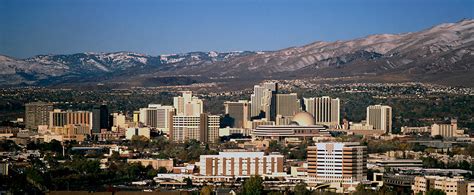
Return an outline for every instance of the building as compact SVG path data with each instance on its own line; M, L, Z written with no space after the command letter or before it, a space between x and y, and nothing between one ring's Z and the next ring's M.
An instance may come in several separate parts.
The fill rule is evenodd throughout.
M93 124L92 123L93 117L91 112L87 111L73 111L69 110L65 111L58 109L54 109L53 111L49 112L49 128L51 129L64 127L66 125L86 125L89 127L88 128L92 129ZM94 133L93 130L92 133Z
M249 102L245 100L241 100L237 102L230 102L228 101L224 102L225 112L225 117L224 119L228 118L228 121L225 121L226 125L227 125L232 128L248 128L248 121L250 121L250 107L251 107Z
M340 124L340 102L339 98L332 99L328 96L324 96L322 97L308 98L304 98L304 102L306 111L312 114L315 118L315 124L320 124L329 126L331 128L337 128Z
M240 128L231 128L228 127L224 128L220 128L219 131L219 137L229 136L233 135L250 136L251 132L251 130L250 129Z
M25 128L33 130L37 130L39 124L40 125L48 125L49 123L49 112L53 110L53 105L52 103L40 102L32 102L30 103L26 103L25 106Z
M140 114L139 121L143 124L149 127L155 128L166 133L169 133L173 116L175 112L175 110L173 106L165 106L158 104L149 104L147 108L140 108Z
M374 129L381 130L385 131L387 133L391 133L392 131L392 109L390 106L382 105L372 105L367 107L367 111L366 120L368 125L373 125Z
M401 133L406 135L407 134L414 134L427 133L431 133L431 128L430 126L414 127L403 126L402 128L401 126Z
M344 185L352 185L367 180L367 146L360 146L359 143L316 143L315 146L308 146L307 151L308 155L307 159L308 165L308 184L323 183L341 183Z
M300 112L300 102L298 98L296 93L292 93L290 94L276 94L276 116L280 115L283 117L292 116L299 112Z
M438 135L442 136L446 138L453 137L460 137L464 135L464 131L462 129L458 129L457 126L457 121L456 119L452 119L450 124L433 124L431 127L431 136L435 137L434 136Z
M159 169L161 167L165 167L168 172L172 171L174 167L173 164L173 160L171 159L127 159L127 163L140 163L143 167L152 166L154 170L155 169Z
M93 107L92 112L92 133L96 134L100 133L102 129L105 129L110 130L110 122L109 113L108 109L106 105L99 105L101 106L97 106Z
M254 92L251 96L251 112L250 117L253 119L259 119L264 118L268 120L272 120L273 121L276 116L276 97L275 97L277 93L278 87L277 83L265 83L262 85L254 85Z
M193 96L191 91L182 91L182 96L174 97L173 100L173 106L176 110L176 115L193 116L199 116L202 112L203 114L203 101L197 97Z
M418 176L414 178L414 183L412 186L412 190L414 194L422 193L424 194L428 191L432 189L438 189L444 191L448 195L463 195L472 194L469 192L468 194L468 186L469 182L465 181L462 177L457 177L449 178L451 177L431 176Z
M259 175L263 176L268 175L276 175L284 173L284 159L283 155L275 154L265 155L264 152L254 152L236 151L234 152L219 152L219 155L201 155L199 165L200 163L200 175L207 176L214 176L245 177L249 177L255 175Z
M170 138L174 141L178 142L182 142L193 139L203 142L207 142L214 143L218 142L219 138L219 126L220 117L215 115L209 115L204 113L198 116L191 116L179 115L173 116L172 126L172 130L170 134Z
M138 136L143 136L149 139L150 137L150 128L146 127L142 127L140 128L127 128L125 135L126 139L131 140L133 136L137 135Z
M288 125L257 125L253 131L253 136L258 139L269 139L281 141L287 138L310 139L314 137L331 137L325 126L319 125L314 125L314 117L310 114L306 112L299 112L292 118L292 122Z
M123 128L128 127L128 124L126 124L126 118L124 114L120 113L112 113L112 118L113 118L112 122L112 126L120 128Z

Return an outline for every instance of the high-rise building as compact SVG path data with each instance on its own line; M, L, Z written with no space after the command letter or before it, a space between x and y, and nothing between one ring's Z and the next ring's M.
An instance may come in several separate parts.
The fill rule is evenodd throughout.
M226 101L224 104L226 117L228 117L230 121L228 121L230 127L235 128L247 128L248 124L248 122L250 119L250 103L245 100L241 100L237 102L232 102Z
M381 130L385 131L387 133L391 133L392 131L392 109L390 106L382 105L372 105L367 107L367 116L366 114L367 119L366 120L368 125L373 125L374 129Z
M25 127L28 129L32 130L36 130L38 129L38 125L48 125L49 121L49 112L53 110L53 105L52 103L40 102L31 102L33 103L29 103L25 104Z
M281 115L282 117L286 117L295 115L296 113L300 112L300 103L296 93L292 93L290 94L276 94L276 116Z
M171 121L174 114L175 110L172 106L166 106L158 104L149 104L147 108L140 108L140 119L139 117L140 122L150 127L157 128L157 129L167 133L170 131Z
M264 118L268 120L275 120L276 116L276 96L278 88L277 83L265 83L262 85L254 85L254 92L251 96L251 118Z
M182 91L182 96L176 97L174 97L173 101L173 105L176 110L176 115L193 116L199 116L202 112L203 114L203 101L197 97L193 96L191 91Z
M213 115L208 115L204 113L198 116L191 116L179 115L173 116L172 126L172 130L170 133L170 137L173 141L178 142L185 142L183 141L194 139L203 142L217 143L219 136L219 120L220 120L219 116Z
M92 112L92 118L93 116L92 123L92 133L96 134L100 133L102 129L110 130L110 122L109 113L108 109L106 105L99 105L101 106L97 106L93 107Z
M61 128L65 126L66 125L87 125L89 129L91 129L92 123L92 113L88 111L70 111L72 110L63 111L59 109L55 109L49 113L49 126L50 128L54 128L58 127Z
M331 128L335 128L339 126L340 122L340 102L339 98L333 99L327 96L322 97L308 98L304 98L304 102L306 111L312 114L315 118L315 124L327 125Z
M308 183L326 183L336 182L341 183L344 185L357 183L367 179L367 146L360 146L359 143L316 143L315 146L310 146L307 148L308 174Z
M264 152L250 152L237 151L233 152L219 152L219 155L200 155L200 175L207 176L225 176L234 177L234 176L243 177L241 176L247 177L257 175L276 175L284 173L283 165L284 161L283 156L279 154L275 154L265 155Z

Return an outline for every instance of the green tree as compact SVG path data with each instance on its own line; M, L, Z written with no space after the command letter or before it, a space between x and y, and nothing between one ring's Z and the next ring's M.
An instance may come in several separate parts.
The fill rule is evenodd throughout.
M431 190L427 191L425 195L445 195L447 194L443 191L439 189L429 189Z
M310 193L308 189L307 190L307 186L306 183L300 182L302 183L297 184L294 189L294 191L295 195L308 195Z
M252 176L244 182L242 191L242 195L259 195L263 193L263 180L260 176L256 175L257 176Z
M167 171L166 167L164 167L160 166L157 171L159 173L168 173L168 169Z
M203 186L200 192L200 195L210 195L212 194L212 190L209 186L205 185L207 186Z
M193 183L191 179L190 178L186 178L182 180L186 183L186 187L191 188L193 185Z

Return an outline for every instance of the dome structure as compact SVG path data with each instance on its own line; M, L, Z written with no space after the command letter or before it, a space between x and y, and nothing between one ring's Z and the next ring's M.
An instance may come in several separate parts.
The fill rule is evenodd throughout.
M295 114L292 120L291 124L296 124L300 126L310 126L315 124L315 120L312 114L311 114L307 112L300 112L296 114Z

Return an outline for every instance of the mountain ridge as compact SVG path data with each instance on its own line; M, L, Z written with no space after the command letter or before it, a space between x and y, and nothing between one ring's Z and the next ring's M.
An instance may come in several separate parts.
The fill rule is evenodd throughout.
M446 23L438 25L416 32L393 34L375 34L351 40L343 40L332 42L318 41L301 46L289 47L281 50L260 52L250 51L220 52L211 51L207 52L194 52L153 56L132 52L123 52L95 53L89 52L64 55L39 55L24 59L17 59L6 56L0 55L0 85L8 86L23 85L37 85L50 86L64 83L68 80L76 78L85 82L98 82L111 83L119 81L123 83L129 83L133 86L153 86L153 80L159 77L192 77L191 82L202 82L207 81L211 78L233 78L233 82L241 80L285 79L297 77L306 78L320 77L325 78L352 77L350 76L364 77L370 81L393 82L405 81L430 82L441 84L474 87L474 20L466 19L455 23ZM220 79L216 80L224 83L226 79Z

